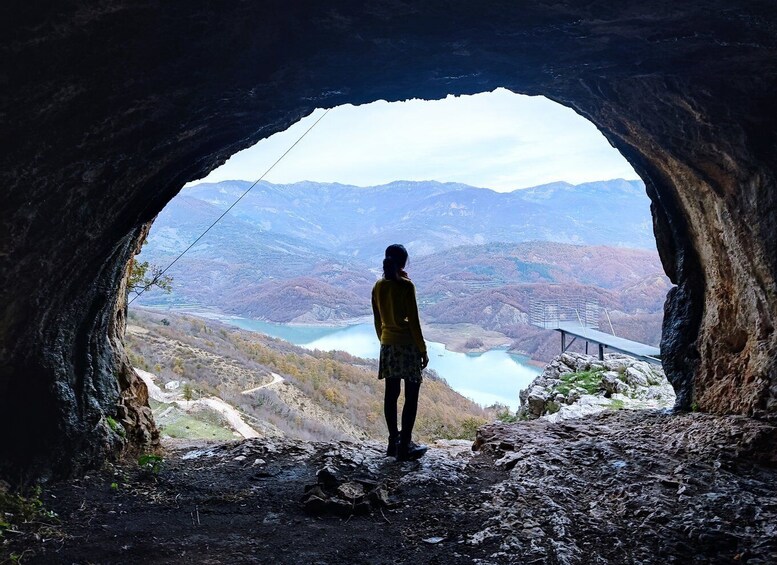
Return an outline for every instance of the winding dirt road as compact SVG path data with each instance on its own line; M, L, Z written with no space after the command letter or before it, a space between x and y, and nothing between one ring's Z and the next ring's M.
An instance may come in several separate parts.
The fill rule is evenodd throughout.
M241 414L233 407L218 397L211 397L188 401L177 399L178 394L165 392L155 383L156 375L140 369L134 368L139 377L143 380L147 387L150 397L156 401L167 404L173 404L188 412L196 406L205 406L221 414L226 420L231 428L246 439L261 437L259 433L244 421ZM276 382L276 376L282 381L282 377L273 374L274 378L267 386Z
M273 386L282 383L285 379L277 373L271 372L272 380L268 383L249 389L242 391L242 395L247 395L259 390Z

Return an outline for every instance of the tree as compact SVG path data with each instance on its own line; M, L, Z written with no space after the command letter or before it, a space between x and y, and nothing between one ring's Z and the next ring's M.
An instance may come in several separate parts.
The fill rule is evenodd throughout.
M168 293L171 293L173 279L171 276L164 274L163 269L157 265L149 264L148 261L141 262L133 258L127 288L129 293L133 293L137 296L156 286Z

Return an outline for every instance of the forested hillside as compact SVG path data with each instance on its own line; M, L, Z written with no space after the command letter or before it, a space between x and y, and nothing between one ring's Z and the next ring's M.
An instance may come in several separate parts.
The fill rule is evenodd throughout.
M173 293L149 292L136 303L141 305L206 308L263 321L299 324L338 324L363 321L370 316L370 290L379 274L383 250L388 243L403 242L410 251L409 274L415 283L423 322L434 325L468 324L471 328L500 332L515 350L548 361L552 334L527 325L533 301L575 297L582 300L596 299L603 309L600 327L625 337L657 345L660 333L663 303L670 286L655 250L647 198L641 182L617 180L573 186L562 182L505 194L452 183L402 182L367 188L306 182L289 185L258 184L243 200L173 267ZM170 262L250 185L239 180L186 188L157 218L140 258L162 266Z
M264 435L283 435L310 440L361 438L383 439L386 433L383 415L383 383L377 379L376 362L353 357L345 353L310 351L269 337L194 317L135 309L130 314L126 343L134 366L156 374L160 388L177 392L186 400L216 396L239 410L248 424ZM483 409L454 391L431 372L426 372L415 432L425 442L440 438L473 438L474 430L494 416L494 412ZM183 413L174 406L153 403L163 433L180 437L223 437L226 424L215 414L204 411ZM281 381L272 377L279 374Z

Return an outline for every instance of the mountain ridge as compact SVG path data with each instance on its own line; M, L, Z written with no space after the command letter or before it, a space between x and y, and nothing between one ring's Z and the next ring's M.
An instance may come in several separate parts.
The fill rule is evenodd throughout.
M295 236L341 255L352 254L370 259L380 258L386 241L403 241L414 257L463 244L493 241L517 242L536 239L569 243L609 245L655 249L648 200L642 182L617 179L574 185L555 183L502 193L458 183L442 183L435 181L398 181L373 187L360 187L345 184L304 182L287 184L258 183L229 214L264 230ZM219 183L206 183L185 188L169 206L175 207L179 197L193 197L225 209L253 183L246 181L226 181ZM615 196L620 215L613 215L612 209ZM164 221L165 210L157 221Z
M535 332L527 327L530 298L559 296L559 284L587 296L597 297L622 326L654 341L660 327L660 311L670 284L663 271L652 236L652 222L643 183L619 179L574 185L560 182L503 193L456 183L401 181L366 188L336 183L301 182L283 186L262 182L177 263L172 295L143 295L140 305L203 305L229 313L277 323L341 323L370 317L369 292L379 274L386 243L403 242L410 251L408 270L416 285L422 318L432 324L471 323L514 339L514 348L534 354ZM245 180L188 186L157 218L140 259L165 266L182 251L252 184ZM645 331L628 322L629 316L651 321Z

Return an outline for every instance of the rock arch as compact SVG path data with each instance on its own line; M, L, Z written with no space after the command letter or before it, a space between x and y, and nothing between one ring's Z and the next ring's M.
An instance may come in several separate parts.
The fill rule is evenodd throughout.
M465 2L378 0L231 2L154 1L146 3L80 0L43 9L18 5L4 19L2 38L2 221L0 229L0 473L13 478L69 474L99 461L122 443L104 417L121 419L134 442L153 439L142 385L135 384L123 360L121 284L128 260L144 228L187 180L200 177L239 150L287 126L317 107L419 97L431 99L504 87L524 94L542 94L573 108L593 122L628 159L645 181L652 203L656 238L665 269L676 286L667 299L663 343L666 367L684 408L755 415L777 412L777 289L776 203L777 114L772 110L777 76L777 15L770 2L690 1L677 4L653 0L610 2Z

